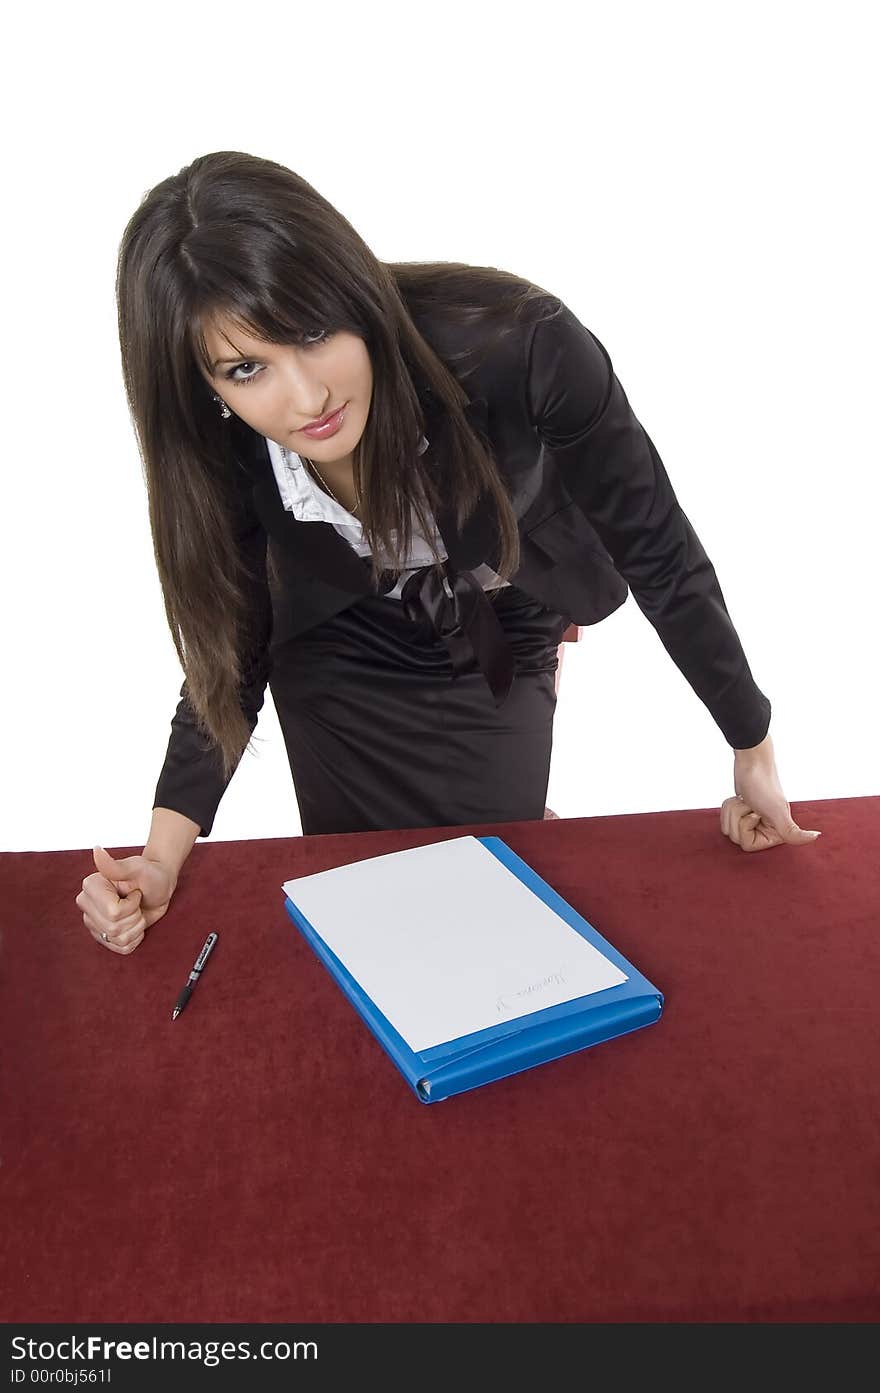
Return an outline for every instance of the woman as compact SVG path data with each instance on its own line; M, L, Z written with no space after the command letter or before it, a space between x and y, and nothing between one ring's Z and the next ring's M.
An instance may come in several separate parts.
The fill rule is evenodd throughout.
M167 907L195 837L209 835L217 805L253 733L268 681L283 733L305 833L541 818L549 775L557 646L568 623L596 623L622 604L629 587L663 643L735 751L735 792L721 810L721 830L746 851L812 838L793 823L777 776L768 729L771 705L754 682L710 562L677 500L654 445L635 417L603 346L556 296L511 273L456 263L381 263L342 216L299 176L279 164L234 151L201 157L148 192L123 233L116 278L124 382L145 467L154 547L169 625L185 675L143 854L115 862L100 846L77 901L91 935L115 952L130 953Z

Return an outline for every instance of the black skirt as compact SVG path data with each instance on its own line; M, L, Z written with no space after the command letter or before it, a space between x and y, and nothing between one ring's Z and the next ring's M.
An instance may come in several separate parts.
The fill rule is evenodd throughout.
M569 621L511 585L494 595L492 603L515 658L515 676L509 693L500 708L475 660L455 673L448 649L426 618L409 619L399 601L371 594L274 650L269 683L286 746L304 835L536 819L543 817L549 775L558 647Z

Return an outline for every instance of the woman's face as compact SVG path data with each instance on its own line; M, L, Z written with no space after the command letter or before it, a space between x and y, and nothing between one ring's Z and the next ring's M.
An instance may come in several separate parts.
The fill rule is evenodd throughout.
M273 344L250 336L221 316L205 325L205 339L214 374L206 381L228 407L256 431L297 454L328 464L349 458L365 427L372 397L372 367L364 340L353 333L341 330L324 337L316 330L302 346ZM346 407L342 424L335 434L324 439L303 434L301 428L342 406ZM234 348L220 334L225 331Z

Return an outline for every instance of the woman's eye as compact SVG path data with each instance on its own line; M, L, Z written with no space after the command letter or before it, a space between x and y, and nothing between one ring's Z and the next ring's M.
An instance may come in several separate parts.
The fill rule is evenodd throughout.
M253 381L262 369L257 369L257 371L245 377L238 377L235 375L241 369L255 366L249 362L245 362L235 366L226 373L226 378L235 385L246 385Z
M240 377L236 375L242 370L255 367L254 363L248 361L238 364L231 368L225 375L227 380L236 385L247 385L255 380L264 369L258 367L246 376ZM306 335L304 339L304 346L316 346L326 342L332 337L332 331L315 330Z

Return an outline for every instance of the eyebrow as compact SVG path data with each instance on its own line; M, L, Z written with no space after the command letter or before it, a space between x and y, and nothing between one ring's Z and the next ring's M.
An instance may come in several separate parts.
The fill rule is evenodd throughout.
M223 364L234 363L245 361L250 361L249 357L240 354L232 358L217 358L211 365L212 376L217 368Z
M235 357L218 358L211 363L210 368L211 375L213 375L218 367L225 364L253 361L260 356L256 354L240 354Z

